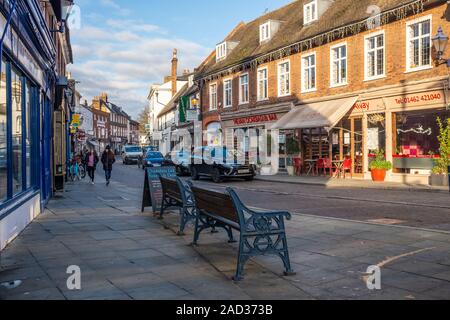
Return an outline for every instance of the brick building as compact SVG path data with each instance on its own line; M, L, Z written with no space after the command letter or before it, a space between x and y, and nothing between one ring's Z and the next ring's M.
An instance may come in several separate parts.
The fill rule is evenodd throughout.
M449 77L447 67L437 65L431 39L441 25L445 34L450 34L450 9L446 1L430 0L353 1L343 0L298 0L245 24L241 22L223 42L217 45L215 56L198 69L196 79L200 85L204 130L214 132L205 144L221 144L248 152L249 144L262 144L261 133L267 129L278 132L281 152L271 163L274 167L290 165L296 156L306 161L325 157L340 160L351 158L354 177L370 178L369 163L377 150L385 150L387 159L393 162L394 168L387 179L394 181L427 183L433 164L433 157L438 151L436 117L447 116ZM251 139L248 129L254 129L258 139ZM236 131L248 136L242 140L236 139Z
M93 115L94 134L95 140L95 146L96 150L100 153L104 150L106 146L110 144L110 114L111 112L107 105L108 101L108 95L105 93L100 94L102 95L96 97L93 99L91 108Z

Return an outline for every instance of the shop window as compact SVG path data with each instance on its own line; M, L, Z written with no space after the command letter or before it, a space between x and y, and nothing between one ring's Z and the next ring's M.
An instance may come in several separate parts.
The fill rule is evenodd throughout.
M1 67L0 88L0 201L6 200L7 196L8 175L7 164L7 132L8 128L7 119L7 110L6 87L6 74L5 70L6 62L2 61Z
M437 137L439 133L439 128L437 122L438 116L445 120L448 116L448 112L442 111L423 111L419 112L406 112L393 114L395 127L394 130L395 133L393 146L396 146L394 157L394 171L399 173L426 174L434 167L434 159L439 153L439 143Z
M17 70L13 68L11 72L12 100L12 119L21 119L18 121L13 121L14 127L12 138L13 146L13 162L12 160L13 168L13 193L16 194L21 193L23 188L22 173L22 131L23 133L22 123L21 118L22 120L22 79L20 74Z
M26 146L26 187L27 189L31 188L32 184L31 164L32 144L31 111L31 107L32 89L29 83L27 81L26 88L26 105L25 103L26 109L25 111L26 115L26 138L25 142Z
M369 114L368 117L368 122L367 143L367 147L369 151L369 156L375 157L378 151L386 149L386 131L385 127L386 123L385 114Z

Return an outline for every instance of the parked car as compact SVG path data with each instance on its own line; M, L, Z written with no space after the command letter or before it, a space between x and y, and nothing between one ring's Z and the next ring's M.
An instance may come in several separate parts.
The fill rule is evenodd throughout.
M143 163L143 167L144 171L147 167L160 167L165 165L164 161L165 159L161 152L154 151L148 151L145 158L144 159Z
M165 158L164 165L169 166L174 166L176 169L177 175L180 176L190 175L191 154L187 152L183 151L174 151L169 153L165 156Z
M141 155L142 149L140 146L125 146L122 153L123 164L127 165L129 164L138 163L139 157Z
M192 180L197 180L201 177L210 177L215 183L219 183L225 180L235 178L243 179L247 181L252 181L256 174L256 167L253 165L237 163L235 152L229 151L225 148L202 147L194 151L190 168L191 176ZM200 153L202 159L198 159Z
M142 146L142 151L139 156L138 161L138 168L143 168L143 165L144 159L149 151L157 151L157 148L153 146L144 146L143 148Z

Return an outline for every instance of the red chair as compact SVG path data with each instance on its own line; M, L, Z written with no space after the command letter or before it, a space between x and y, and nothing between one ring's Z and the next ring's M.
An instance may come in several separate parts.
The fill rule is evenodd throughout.
M324 174L326 177L326 172L328 169L330 173L330 177L333 177L333 163L331 159L332 158L325 158L324 161Z
M326 176L327 174L327 170L331 171L330 172L330 176L334 175L333 174L332 166L332 162L330 158L322 158L317 161L316 169L317 175L319 175L319 170L323 170L323 175Z
M344 177L345 180L347 171L349 171L351 178L353 178L352 167L352 160L350 159L345 159L343 165L342 170Z
M314 173L315 175L319 175L319 171L320 169L324 170L324 160L323 158L319 158L317 162L314 169Z
M300 176L302 172L303 162L301 158L294 158L294 163L295 175L296 175Z

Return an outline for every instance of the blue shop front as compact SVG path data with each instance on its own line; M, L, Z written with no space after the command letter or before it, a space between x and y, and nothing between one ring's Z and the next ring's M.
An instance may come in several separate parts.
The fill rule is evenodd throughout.
M52 194L52 147L53 125L53 100L56 78L54 67L56 52L52 38L39 7L38 1L31 0L0 0L0 31L4 36L1 45L0 120L0 251L15 238L30 222L42 212L44 206Z

